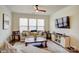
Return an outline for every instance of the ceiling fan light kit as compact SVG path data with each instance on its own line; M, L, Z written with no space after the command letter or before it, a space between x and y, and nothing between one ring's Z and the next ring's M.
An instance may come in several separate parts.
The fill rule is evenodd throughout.
M39 12L37 9L36 12Z

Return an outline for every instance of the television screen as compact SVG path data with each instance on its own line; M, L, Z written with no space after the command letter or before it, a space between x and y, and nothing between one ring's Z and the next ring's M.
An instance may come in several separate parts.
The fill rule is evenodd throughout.
M65 17L61 17L63 18L56 19L56 27L59 28L70 28L69 17L67 16Z
M63 17L63 22L67 22L67 17Z
M63 24L61 23L57 26L60 28L64 27L63 26Z
M63 23L62 22L62 18L59 18L58 21L59 24Z

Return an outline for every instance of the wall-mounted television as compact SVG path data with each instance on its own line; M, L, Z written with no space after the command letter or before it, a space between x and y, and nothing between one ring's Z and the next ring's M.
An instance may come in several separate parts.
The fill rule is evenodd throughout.
M69 16L65 16L67 17L64 17L56 19L56 24L55 24L57 28L70 28L70 25Z

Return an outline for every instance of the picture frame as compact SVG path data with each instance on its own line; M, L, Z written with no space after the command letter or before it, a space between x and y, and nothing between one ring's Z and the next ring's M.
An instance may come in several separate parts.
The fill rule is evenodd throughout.
M3 16L3 26L2 24L3 30L7 30L9 27L9 16L8 15L3 13L2 18Z

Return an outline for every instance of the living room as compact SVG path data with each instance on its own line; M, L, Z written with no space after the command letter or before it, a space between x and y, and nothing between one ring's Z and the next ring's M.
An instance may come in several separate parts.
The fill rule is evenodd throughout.
M39 51L40 54L42 52L46 53L44 52L53 53L61 53L59 52L63 53L68 52L66 53L73 52L79 52L79 46L78 41L79 43L78 31L78 27L79 29L78 24L79 26L78 22L79 16L78 17L79 10L79 6L74 5L70 6L66 5L8 5L10 6L7 5L3 6L5 5L1 6L0 7L0 34L1 32L0 40L1 44L0 47L4 46L3 41L7 47L11 46L11 48L15 49L10 45L11 44L14 45L18 45L17 48L19 48L19 50L21 45L19 42L23 43L24 44L21 48L23 48L24 49L24 51L21 49L24 53L25 53L25 52L30 51L29 53L35 52L33 53L35 53ZM56 27L56 19L59 19L61 22L60 18L65 18L63 17L67 18L68 16L67 22L69 19L69 23L66 24L70 24L68 26L64 27ZM34 38L34 40L37 40L39 38L45 41L39 41L28 43L29 37L33 37L30 39ZM7 22L4 22L7 18L9 22L9 25L5 24ZM38 9L42 9L46 10L44 12L38 11ZM43 47L37 47L37 45L40 45L38 44L42 44ZM9 45L7 41L6 43L5 41L9 40L10 42L10 43ZM11 53L14 51L12 49L12 52L8 51ZM9 50L8 48L5 50ZM59 38L56 40L54 39ZM28 50L26 51L25 51L25 49ZM33 49L31 50L28 49ZM19 36L18 34L19 32ZM27 47L27 49L25 48ZM5 52L4 50L3 52ZM9 16L6 16L7 15ZM44 40L45 39L47 40ZM40 50L41 49L43 50Z

